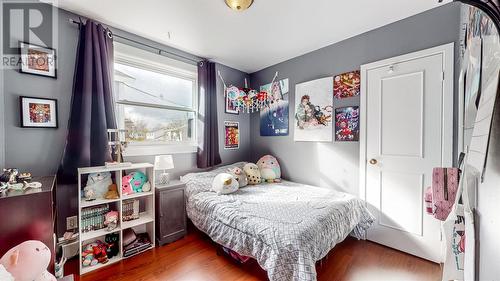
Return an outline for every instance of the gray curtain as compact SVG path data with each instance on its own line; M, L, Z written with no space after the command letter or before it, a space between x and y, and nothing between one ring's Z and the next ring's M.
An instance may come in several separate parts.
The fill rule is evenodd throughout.
M77 194L77 168L83 167L104 165L105 161L112 159L107 140L107 128L116 128L112 88L113 84L113 44L112 33L101 25L89 20L84 24L80 23L80 35L77 53L71 109L66 146L58 172L57 200L58 216L58 233L64 232L65 217L76 214L78 201Z
M199 107L198 111L199 117L198 139L197 162L198 168L205 168L212 167L221 163L221 159L219 151L218 131L217 108L216 74L215 67L215 63L207 61L198 63L199 103Z

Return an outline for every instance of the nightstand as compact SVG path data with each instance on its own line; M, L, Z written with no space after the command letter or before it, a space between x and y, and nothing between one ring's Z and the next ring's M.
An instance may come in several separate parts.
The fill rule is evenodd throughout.
M177 180L173 180L169 184L156 186L156 238L159 245L162 245L173 242L182 238L186 235L187 231L186 222L185 193L184 194L185 184Z

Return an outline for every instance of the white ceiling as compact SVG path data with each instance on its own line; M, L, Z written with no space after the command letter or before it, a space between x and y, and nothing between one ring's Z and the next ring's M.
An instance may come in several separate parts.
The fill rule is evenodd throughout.
M59 7L188 52L235 68L250 73L362 33L408 17L440 5L437 0L261 0L257 0L249 10L242 12L236 12L228 9L223 0L83 0L57 0Z

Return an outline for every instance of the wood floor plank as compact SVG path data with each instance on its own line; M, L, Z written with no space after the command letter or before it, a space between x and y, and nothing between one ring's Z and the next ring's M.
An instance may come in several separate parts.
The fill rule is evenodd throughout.
M179 281L256 281L267 280L266 272L253 260L243 265L237 263L225 256L217 255L217 246L201 232L191 229L189 234L183 239L171 244L160 247L82 276L76 276L75 281L164 281L168 280ZM367 241L358 241L352 238L348 238L338 245L321 261L317 263L318 281L325 281L401 281L425 281L440 280L441 270L440 265ZM76 273L78 269L78 261L74 260L66 265L66 273Z

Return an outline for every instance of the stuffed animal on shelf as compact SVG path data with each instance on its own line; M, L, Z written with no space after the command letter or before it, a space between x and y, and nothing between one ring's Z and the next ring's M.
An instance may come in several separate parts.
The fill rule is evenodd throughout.
M117 227L118 223L118 219L119 215L117 211L111 211L105 214L105 218L104 225L105 225L107 226L107 230L110 231L114 230Z
M96 199L95 190L90 186L86 186L85 188L84 186L84 190L83 194L86 201L91 201Z
M107 199L119 199L118 188L116 184L112 184L108 187L108 191L105 195L104 198Z
M143 185L142 190L143 192L147 192L151 191L151 185L149 181L148 181Z
M95 242L97 245L92 246L93 254L94 258L97 259L98 262L104 264L108 262L109 260L107 256L107 245L101 241L99 240Z
M98 245L98 244L94 242L94 243L87 244L83 246L82 255L82 266L84 267L93 266L97 264L98 264L98 262L97 258L94 257L94 254L93 247Z
M281 175L281 171L279 163L275 157L270 155L265 155L258 160L257 165L260 171L262 179L265 181L270 182L280 182Z
M143 192L143 189L142 189L145 183L147 182L148 178L145 174L139 171L135 171L137 172L133 172L132 175L131 185L135 193L136 192Z
M10 168L8 169L3 169L3 174L0 175L0 181L3 182L11 184L16 184L17 182L17 178L19 173L18 169L14 168Z
M240 188L244 187L248 185L248 181L246 173L240 168L238 167L233 167L235 168L230 168L228 169L228 173L230 174L238 181L239 187Z
M122 179L122 195L128 195L134 193L134 192L130 183L132 177L129 173L129 175L123 176Z
M143 187L146 182L147 182L148 178L145 174L139 171L138 171L130 173L126 176L123 177L122 182L122 194L128 195L127 194L143 192ZM133 190L129 193L129 188ZM126 187L127 191L124 190Z
M119 249L119 243L118 245L119 239L119 234L117 233L109 233L111 234L106 234L105 239L105 241L107 245L107 255L108 259L110 259L118 255Z
M111 173L109 172L99 172L97 173L93 173L88 175L87 186L88 187L93 189L95 193L96 198L101 199L105 197L105 195L108 191L109 186L113 183L111 177Z
M28 240L12 248L4 254L0 260L0 263L6 270L16 281L18 280L55 281L55 277L46 270L50 262L51 256L51 251L45 244L40 241L32 240Z
M253 185L260 184L262 180L260 171L257 165L252 163L248 163L243 167L243 171L246 173L249 185Z
M212 183L212 191L216 192L218 195L225 194L229 194L237 191L239 187L238 181L230 174L226 173L222 173L217 175L214 179Z

